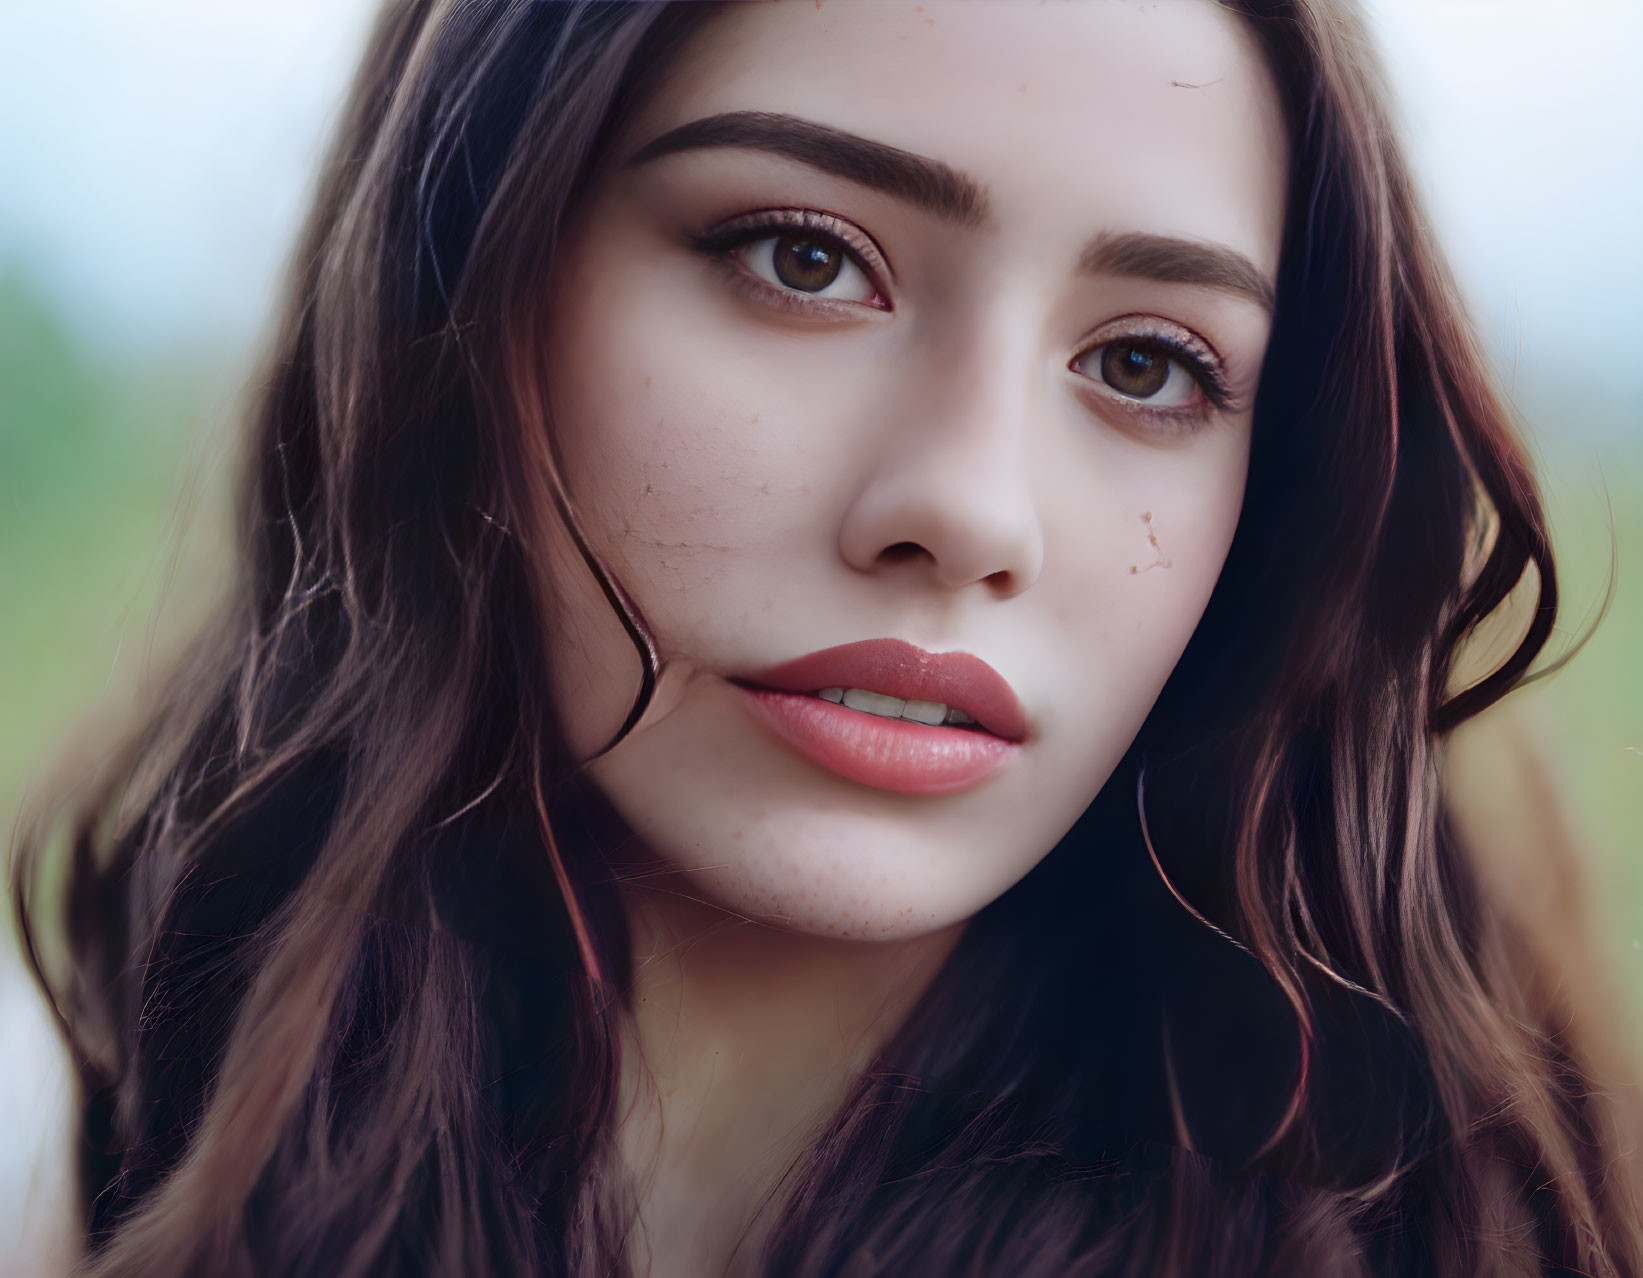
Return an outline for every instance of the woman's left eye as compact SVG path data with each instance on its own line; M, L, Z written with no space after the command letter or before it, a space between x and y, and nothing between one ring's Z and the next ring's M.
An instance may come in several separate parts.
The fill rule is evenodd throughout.
M1109 388L1119 396L1158 409L1186 407L1205 391L1199 376L1182 357L1157 343L1128 339L1117 339L1088 350L1073 361L1071 367L1086 377Z
M768 236L745 242L734 252L752 273L769 284L785 290L825 299L867 304L876 301L878 291L862 266L843 245L813 233L801 232Z

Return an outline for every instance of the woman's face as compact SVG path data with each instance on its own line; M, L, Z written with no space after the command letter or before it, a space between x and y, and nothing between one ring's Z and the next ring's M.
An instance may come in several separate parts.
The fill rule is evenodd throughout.
M675 886L738 913L817 934L871 939L916 936L968 918L1018 880L1063 836L1123 756L1198 622L1233 537L1245 485L1252 399L1265 350L1285 195L1286 143L1275 91L1250 37L1212 2L980 4L960 0L795 2L727 5L692 37L623 136L565 241L551 295L550 408L564 480L587 535L649 620L669 665L654 705L631 733L589 772ZM562 543L551 556L553 680L572 749L591 755L621 724L638 688L637 659L591 577Z

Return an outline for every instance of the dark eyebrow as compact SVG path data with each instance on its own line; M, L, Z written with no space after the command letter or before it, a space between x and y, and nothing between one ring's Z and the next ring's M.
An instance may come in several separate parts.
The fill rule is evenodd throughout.
M896 197L965 227L982 227L989 221L988 201L980 183L941 162L792 115L751 111L738 111L709 116L684 124L648 142L625 165L631 168L666 155L699 148L734 147L756 149L781 155Z
M625 164L630 168L684 150L724 147L755 149L782 155L895 197L963 226L980 229L992 220L983 185L945 163L799 117L781 113L738 111L707 116L675 128L645 144ZM1140 232L1102 233L1091 240L1080 256L1079 270L1087 274L1115 274L1202 285L1244 295L1270 311L1275 303L1272 285L1248 257L1227 247L1208 242Z
M1245 296L1271 311L1274 306L1274 287L1249 258L1232 249L1216 243L1138 232L1115 234L1103 232L1090 241L1080 256L1079 271L1090 274L1111 274L1201 285Z

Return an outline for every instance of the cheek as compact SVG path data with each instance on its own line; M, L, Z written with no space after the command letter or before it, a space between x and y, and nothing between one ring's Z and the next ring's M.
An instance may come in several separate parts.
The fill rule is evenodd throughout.
M575 336L554 353L553 411L567 483L588 534L636 596L642 598L657 628L672 632L687 620L679 611L700 588L712 585L718 604L733 614L758 602L724 593L738 578L724 567L750 552L792 548L795 509L811 494L816 461L804 443L811 431L803 398L784 369L761 374L736 344L703 322L702 308L685 289L648 286L645 306L626 308L619 276L572 317Z
M1095 471L1085 471L1083 491L1058 490L1057 513L1048 530L1046 571L1037 588L1048 593L1057 633L1069 644L1059 657L1072 682L1064 699L1068 730L1088 738L1097 722L1103 737L1122 738L1125 749L1169 676L1198 623L1224 563L1238 520L1247 472L1248 424L1235 421L1209 427L1216 433L1180 449L1114 459Z
M552 305L560 338L546 356L549 411L565 487L585 537L641 609L666 657L712 655L717 637L737 631L773 606L768 587L827 542L820 511L820 466L840 466L836 448L823 457L811 442L823 435L829 408L788 359L751 360L730 319L703 305L700 280L625 270L621 254L602 254L596 241L565 257L578 268L561 282ZM640 689L641 665L619 621L567 535L561 535L547 554L551 593L559 606L549 624L551 671L571 750L584 757L614 734Z

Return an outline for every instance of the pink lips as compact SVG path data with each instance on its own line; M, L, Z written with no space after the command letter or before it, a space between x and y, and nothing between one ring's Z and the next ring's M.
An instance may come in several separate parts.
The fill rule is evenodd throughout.
M1014 755L1026 734L1026 716L1010 685L982 659L963 653L932 653L900 640L878 639L826 649L735 681L754 709L785 743L816 763L845 778L874 788L915 795L946 795L970 788L998 770ZM861 712L814 696L819 690L832 687L865 689L900 698L938 702L970 715L980 727L931 726Z

